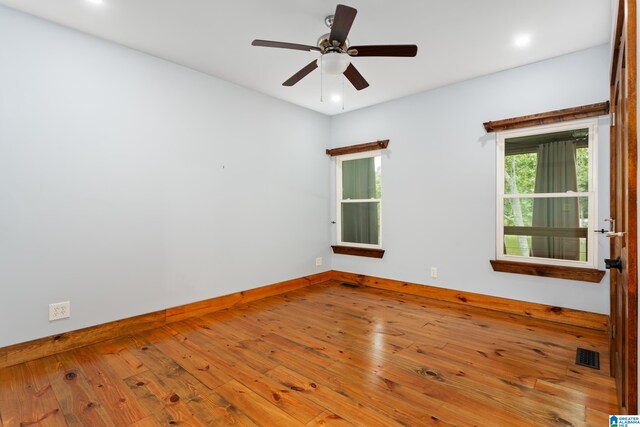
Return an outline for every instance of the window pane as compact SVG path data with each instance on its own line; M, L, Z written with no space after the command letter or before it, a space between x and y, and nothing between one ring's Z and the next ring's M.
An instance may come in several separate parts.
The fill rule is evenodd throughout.
M381 199L381 156L378 156L374 158L375 175L376 189L375 198L380 199Z
M342 242L369 244L379 245L380 239L380 202L356 202L354 203L342 203L342 225L341 229L342 237Z
M578 192L589 192L588 183L588 161L589 155L587 147L580 147L576 149L577 179L578 177Z
M562 197L560 198L512 198L504 200L504 254L508 255L582 261L587 261L588 209L588 197Z
M530 194L534 192L537 163L537 157L536 153L524 153L505 156L504 174L505 178L504 189L505 187L505 194Z
M567 131L510 138L505 139L505 161L504 165L505 187L505 194L554 193L572 191L588 191L588 128Z
M362 199L381 198L380 181L380 156L368 158L342 161L342 189L343 199Z

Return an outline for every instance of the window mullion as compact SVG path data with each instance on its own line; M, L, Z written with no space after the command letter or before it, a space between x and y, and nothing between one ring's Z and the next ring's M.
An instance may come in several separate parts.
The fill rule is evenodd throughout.
M565 193L533 193L525 194L521 193L517 194L506 194L502 195L505 199L526 198L558 198L581 197L592 197L594 192L567 192Z
M379 202L382 200L380 199L376 199L372 198L370 199L345 199L341 200L341 203L374 203Z

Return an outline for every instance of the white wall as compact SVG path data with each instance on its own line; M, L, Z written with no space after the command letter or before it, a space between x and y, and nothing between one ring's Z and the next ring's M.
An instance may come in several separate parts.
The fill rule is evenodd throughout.
M391 143L382 160L383 175L382 238L385 254L382 260L334 254L332 264L334 269L552 305L603 313L609 313L608 275L598 284L493 272L488 261L495 258L495 135L484 133L483 122L599 102L608 100L609 46L599 47L456 84L332 118L331 146L336 147L389 138ZM602 219L608 217L608 119L601 119L599 129L599 225L604 225ZM599 237L599 256L601 260L608 255L607 238ZM439 277L431 280L429 273L431 265L439 268ZM333 192L331 214L335 216L335 201ZM332 162L332 180L336 162Z
M329 161L324 153L329 136L329 118L147 55L103 41L0 7L0 347L15 343L319 272L330 268L328 199ZM71 319L48 323L48 303L71 300ZM326 266L315 268L314 257L324 256Z

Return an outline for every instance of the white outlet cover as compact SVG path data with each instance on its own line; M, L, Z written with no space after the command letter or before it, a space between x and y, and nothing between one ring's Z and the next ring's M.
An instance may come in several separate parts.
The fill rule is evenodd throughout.
M431 277L433 278L437 278L438 276L438 272L437 267L431 267Z
M315 261L317 267L318 266L322 266L323 264L323 258L321 257L317 257Z
M64 302L49 304L49 321L53 321L71 317L70 316L70 304L69 300Z

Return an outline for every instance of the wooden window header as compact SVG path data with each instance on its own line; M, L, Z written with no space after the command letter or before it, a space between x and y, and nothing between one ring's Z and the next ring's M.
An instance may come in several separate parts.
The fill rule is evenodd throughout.
M609 114L609 101L576 107L542 113L482 123L487 132L494 132L543 125L605 115Z
M342 147L331 149L326 149L326 154L333 157L334 156L364 152L378 150L387 148L389 141L387 138L387 140L383 140L361 144Z

